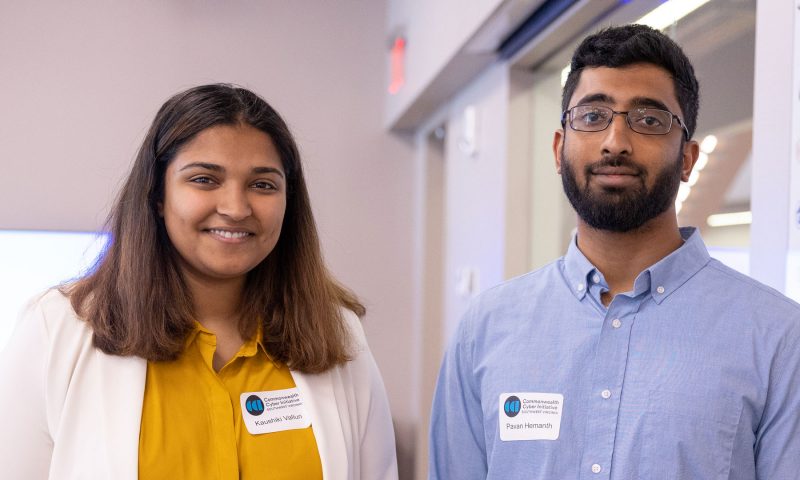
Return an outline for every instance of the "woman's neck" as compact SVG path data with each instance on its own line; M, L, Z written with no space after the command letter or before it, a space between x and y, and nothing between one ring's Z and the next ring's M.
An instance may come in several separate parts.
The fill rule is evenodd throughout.
M240 311L244 288L245 277L228 280L212 282L198 278L189 272L185 272L184 277L191 293L196 320L205 328L215 334L217 341L217 346L213 359L213 369L218 372L236 353L244 342L239 330Z

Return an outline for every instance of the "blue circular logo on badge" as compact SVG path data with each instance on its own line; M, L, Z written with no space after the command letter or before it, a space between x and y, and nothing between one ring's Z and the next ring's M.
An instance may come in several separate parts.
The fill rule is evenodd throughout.
M256 395L250 395L246 400L245 406L248 413L254 416L260 416L264 411L264 404L262 400Z
M521 406L521 402L519 398L515 396L509 396L504 403L504 410L505 414L509 417L515 417L520 412Z

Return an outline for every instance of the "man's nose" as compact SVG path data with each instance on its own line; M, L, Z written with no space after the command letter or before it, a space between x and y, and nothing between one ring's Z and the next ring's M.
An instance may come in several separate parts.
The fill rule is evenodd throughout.
M602 153L605 155L630 155L632 152L632 144L631 139L636 133L631 130L627 122L627 114L614 112L610 125L602 132L604 135L602 146Z

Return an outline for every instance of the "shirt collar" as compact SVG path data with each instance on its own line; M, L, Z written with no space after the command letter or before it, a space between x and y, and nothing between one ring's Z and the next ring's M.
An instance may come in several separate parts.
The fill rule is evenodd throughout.
M196 342L202 342L212 348L202 350L204 358L209 355L213 355L213 352L216 346L216 335L198 322L194 320L194 328L187 337L185 345L188 346ZM267 351L263 343L262 334L262 327L259 323L255 336L244 342L231 361L236 358L243 357L251 357L255 355L259 349L276 365L279 365L272 358ZM210 357L205 359L210 364Z
M569 288L578 300L582 300L586 294L588 289L587 287L589 276L598 271L584 255L577 246L577 233L571 240L567 253L564 258L564 275L567 280Z
M655 302L659 304L682 285L708 263L710 257L700 235L699 231L693 227L684 227L679 230L684 241L683 245L653 265L641 272L637 277L634 283L634 296L650 291ZM571 241L563 262L564 275L574 296L579 300L583 299L595 274L602 280L602 275L596 268L583 254L577 246L577 234Z
M684 244L639 275L640 278L648 271L650 282L650 291L656 303L660 304L673 292L679 288L708 263L711 258L702 239L698 230L694 227L682 227L680 231Z

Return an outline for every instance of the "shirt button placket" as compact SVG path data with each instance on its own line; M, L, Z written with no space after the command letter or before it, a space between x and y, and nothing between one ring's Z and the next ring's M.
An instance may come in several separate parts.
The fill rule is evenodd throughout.
M587 428L585 440L591 445L584 453L581 480L604 479L609 477L617 427L622 389L627 363L627 355L632 321L622 321L631 311L632 303L621 297L620 302L616 301L606 313L605 324L601 330L598 341L596 357L599 361L595 364L593 392L594 399L590 400L591 408L590 414L594 419Z

